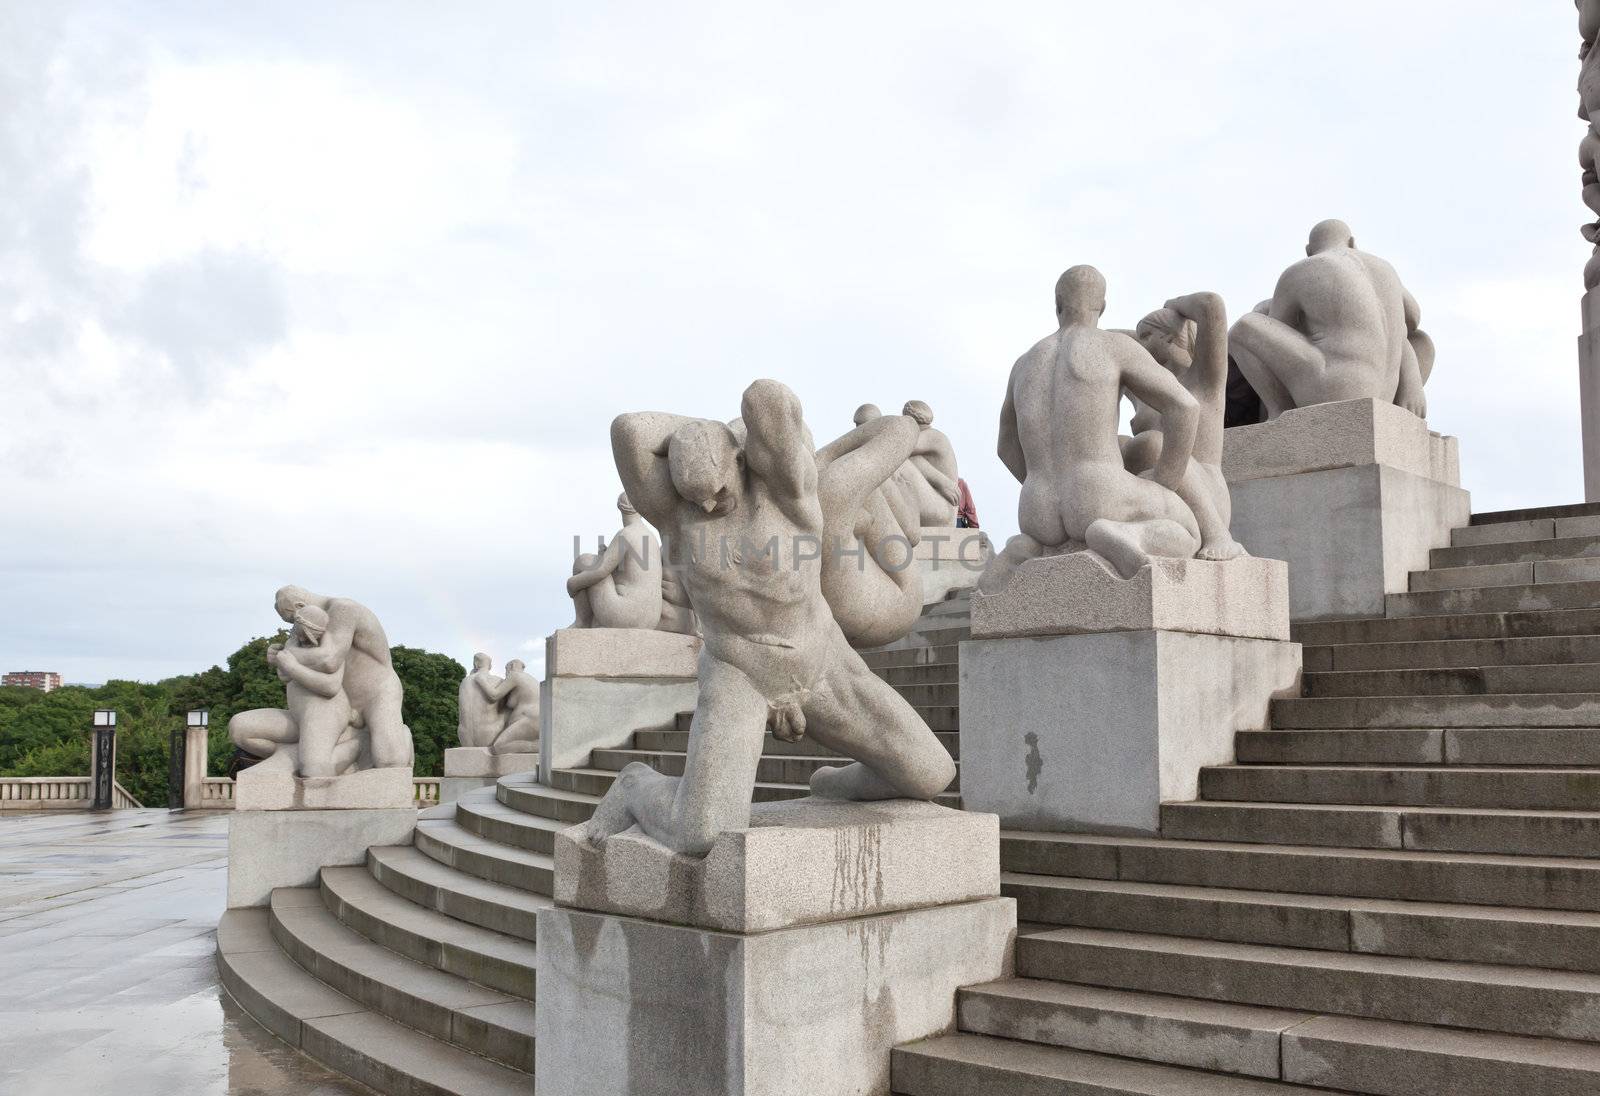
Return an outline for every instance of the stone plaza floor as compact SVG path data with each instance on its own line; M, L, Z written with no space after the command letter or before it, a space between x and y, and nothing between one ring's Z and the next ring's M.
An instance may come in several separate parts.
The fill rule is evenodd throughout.
M370 1090L324 1069L281 1042L243 1013L220 988L214 959L215 927L226 903L227 813L123 810L99 814L60 812L0 815L0 1096L234 1096L372 1094Z

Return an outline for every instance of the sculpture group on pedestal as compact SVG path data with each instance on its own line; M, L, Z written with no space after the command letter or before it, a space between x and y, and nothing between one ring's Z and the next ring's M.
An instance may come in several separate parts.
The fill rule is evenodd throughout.
M699 701L691 727L687 766L682 777L665 776L638 762L624 769L588 824L589 839L598 840L635 826L675 851L702 856L721 832L746 826L765 729L788 741L807 736L856 761L850 765L818 769L810 781L815 794L835 799L933 798L956 776L950 755L907 701L873 673L851 647L822 591L822 540L841 506L856 514L872 488L905 459L881 438L897 437L908 455L921 426L911 421L864 426L871 438L834 456L822 472L795 394L778 382L762 379L745 390L738 425L660 413L623 414L612 425L613 452L630 500L671 541L698 546L683 560L680 577L699 618L704 641L699 673Z
M1280 278L1272 298L1238 320L1230 333L1229 349L1237 365L1261 399L1269 421L1294 408L1353 399L1376 399L1403 407L1421 418L1427 417L1424 387L1433 367L1436 349L1428 335L1420 329L1420 308L1388 262L1357 249L1348 224L1328 219L1312 228L1305 259L1290 266Z
M229 736L236 746L264 760L257 769L288 771L299 777L333 777L361 769L411 767L413 751L411 732L402 719L403 687L393 668L386 634L372 611L350 599L317 595L297 586L285 586L275 596L275 611L292 628L287 643L269 645L266 658L286 687L286 709L258 709L237 713L229 722Z
M487 749L494 755L535 752L538 748L539 730L539 681L527 673L522 660L508 661L504 678L492 673L492 660L486 653L474 654L472 671L463 680L459 690L458 731L461 746Z
M1583 201L1591 212L1600 215L1600 140L1600 54L1594 47L1600 35L1600 0L1577 0L1581 45L1579 55L1581 65L1578 86L1580 101L1578 115L1589 126L1579 148ZM1596 247L1584 270L1585 289L1593 289L1600 285L1600 221L1583 225L1582 235Z
M640 517L625 492L616 501L623 525L599 552L578 555L566 589L574 601L575 621L572 627L654 629L692 635L699 631L695 616L676 574L676 566L666 559L660 542Z

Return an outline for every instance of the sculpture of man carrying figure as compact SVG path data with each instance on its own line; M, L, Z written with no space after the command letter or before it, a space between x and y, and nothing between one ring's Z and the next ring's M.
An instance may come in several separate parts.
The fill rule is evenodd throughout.
M625 767L588 824L588 837L599 842L634 825L676 852L703 856L721 832L745 827L766 729L789 741L808 734L821 744L857 760L848 766L819 769L810 782L815 795L843 799L931 798L947 788L957 772L951 757L910 705L870 670L847 642L822 594L820 578L824 520L814 445L795 394L775 380L758 380L742 396L743 445L724 423L659 413L624 414L612 424L613 451L626 491L642 515L687 552L680 572L701 622L704 642L699 665L699 703L691 726L687 765L681 778L665 776L638 762Z

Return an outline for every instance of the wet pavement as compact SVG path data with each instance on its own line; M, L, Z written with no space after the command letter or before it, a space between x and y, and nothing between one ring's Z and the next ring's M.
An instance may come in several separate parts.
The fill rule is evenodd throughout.
M226 903L226 813L125 810L95 814L75 812L0 816L0 1096L372 1096L371 1090L317 1065L254 1023L219 987L214 958L214 930Z

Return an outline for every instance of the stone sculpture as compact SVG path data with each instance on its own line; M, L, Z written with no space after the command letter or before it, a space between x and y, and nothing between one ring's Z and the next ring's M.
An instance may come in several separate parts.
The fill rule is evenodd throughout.
M1584 202L1591 212L1600 215L1600 172L1596 172L1600 155L1600 53L1593 48L1600 35L1600 0L1575 0L1578 9L1581 44L1579 55L1581 65L1578 86L1580 101L1578 116L1589 126L1579 150ZM1597 246L1584 271L1585 289L1593 289L1600 285L1600 221L1583 225L1582 232L1585 239Z
M624 486L641 513L675 543L705 545L685 561L681 575L700 620L704 639L698 674L699 702L691 725L688 761L680 779L635 762L622 771L588 823L585 838L595 843L634 826L676 852L703 857L721 831L746 827L765 729L790 742L806 735L856 762L817 770L810 781L814 795L851 800L934 797L955 778L954 761L912 707L868 667L849 645L821 591L821 542L826 526L814 445L795 394L777 381L758 380L743 395L740 430L715 421L651 412L622 415L612 425L613 449Z
M919 442L922 425L909 415L872 417L816 453L818 492L824 518L821 581L823 594L847 640L856 648L878 646L902 638L916 621L924 604L922 574L912 555L920 536L918 511L892 476L907 465Z
M1204 292L1177 298L1143 318L1136 329L1136 338L1157 362L1178 378L1198 404L1199 418L1191 460L1176 490L1195 516L1202 540L1196 558L1227 561L1245 553L1230 534L1231 506L1229 487L1222 469L1229 361L1226 307L1219 294ZM1137 474L1153 469L1162 451L1161 415L1134 396L1133 436L1122 443L1126 468Z
M1289 267L1279 279L1273 298L1261 308L1238 319L1230 334L1230 350L1239 368L1261 398L1269 421L1294 408L1353 399L1374 399L1399 405L1419 417L1426 417L1424 386L1436 355L1430 338L1420 328L1420 309L1389 262L1357 249L1348 224L1330 219L1312 228L1306 258Z
M512 660L506 664L504 678L492 687L484 686L485 697L500 715L501 725L488 745L493 754L528 753L537 751L540 728L540 694L539 681L526 671L525 663L520 660Z
M261 769L286 768L301 777L330 777L357 769L411 767L413 756L412 734L401 718L403 687L393 668L386 634L372 611L350 599L317 595L297 586L285 586L275 596L276 612L292 629L287 644L269 646L266 659L286 685L288 709L259 709L238 713L229 722L229 736L237 747L264 759Z
M695 636L699 635L699 625L680 575L680 565L676 562L670 545L663 544L662 586L662 608L658 628L662 631Z
M1086 548L1100 554L1124 579L1156 557L1193 558L1201 542L1199 527L1188 505L1176 494L1188 471L1200 417L1198 401L1131 336L1097 327L1105 306L1106 280L1092 265L1068 269L1056 284L1057 331L1036 344L1013 366L1001 415L998 455L1022 485L1018 514L1020 532L987 567L977 589L982 593L998 593L1027 559ZM1158 416L1163 444L1146 478L1126 469L1117 437L1119 397L1124 390Z
M914 419L921 427L916 446L907 464L917 472L916 489L922 527L954 527L960 499L959 477L954 450L947 435L932 426L933 414L930 407L923 401L913 400L904 405L903 414Z
M474 655L472 671L462 679L458 696L458 734L461 747L491 747L506 726L505 714L494 696L503 679L492 672L492 660L488 654L478 653Z
M567 583L567 592L573 598L576 616L574 627L656 629L662 620L663 590L661 545L624 493L618 497L617 504L623 525L599 553L584 553L574 561L573 574Z

